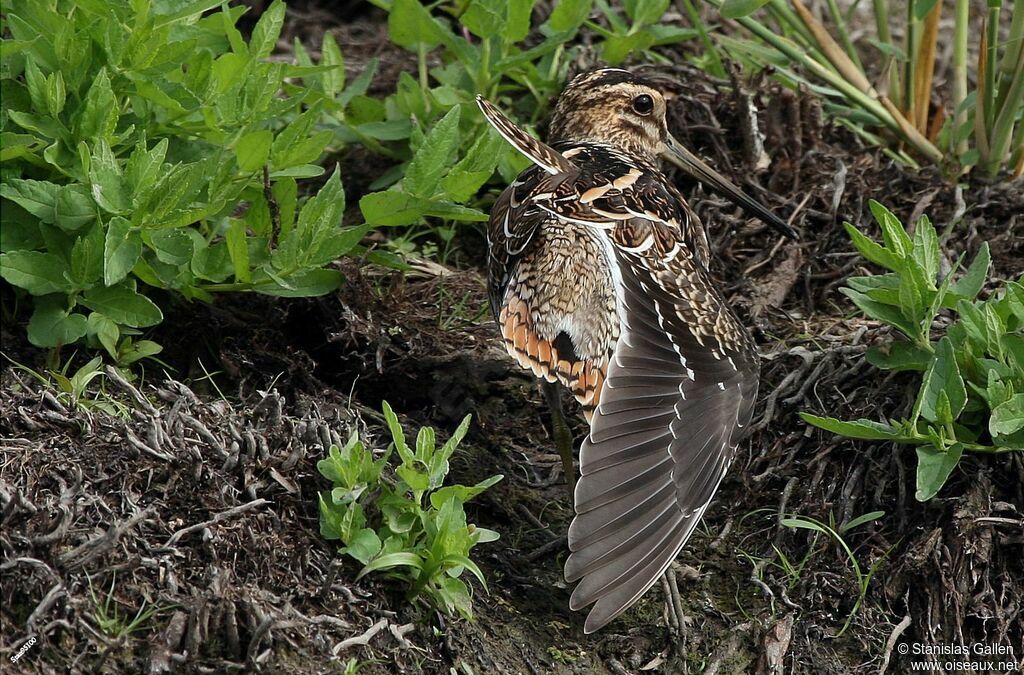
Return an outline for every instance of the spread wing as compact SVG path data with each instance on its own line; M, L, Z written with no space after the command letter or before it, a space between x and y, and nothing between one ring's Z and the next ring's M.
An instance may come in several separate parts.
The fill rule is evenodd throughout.
M751 416L758 385L757 359L742 329L705 276L681 264L665 264L648 256L626 253L620 243L617 254L622 274L624 328L609 366L600 404L580 453L581 477L575 492L576 515L569 532L570 555L565 571L567 581L581 580L569 604L574 610L594 604L584 625L588 634L603 626L635 602L663 573L693 532L733 458L736 444Z
M571 181L577 193L588 198L562 199L557 191L533 196L535 204L565 220L604 229L613 245L620 278L622 332L607 371L600 402L580 454L581 476L575 495L576 516L569 530L570 555L565 570L567 581L580 581L569 604L574 610L594 605L586 620L585 631L596 631L635 602L661 575L691 535L732 460L737 443L751 417L758 385L758 364L751 340L716 288L707 271L707 246L703 228L680 196L656 169L626 156L629 166L618 165L616 151L598 146L580 146L589 156L581 159L570 149L561 153L581 166Z

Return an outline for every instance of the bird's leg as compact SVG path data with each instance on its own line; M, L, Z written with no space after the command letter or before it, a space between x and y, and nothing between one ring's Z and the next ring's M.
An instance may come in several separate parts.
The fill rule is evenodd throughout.
M562 466L570 492L570 497L573 497L576 481L576 476L573 458L574 452L574 441L563 411L558 383L543 381L542 387L551 415L555 443L562 462Z
M685 635L687 624L689 620L684 613L682 600L680 595L677 572L677 563L673 562L666 570L662 579L662 583L665 594L665 601L670 631L678 635ZM696 572L692 568L686 568L685 578L689 577L689 572Z

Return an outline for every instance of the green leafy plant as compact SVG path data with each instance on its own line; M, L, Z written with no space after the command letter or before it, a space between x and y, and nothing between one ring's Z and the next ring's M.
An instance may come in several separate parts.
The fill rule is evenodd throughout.
M175 3L10 0L4 7L0 61L0 163L2 210L0 273L5 280L34 297L28 339L39 347L56 347L86 340L123 364L153 353L155 344L134 342L132 336L163 321L163 313L153 289L162 289L190 300L210 301L216 292L246 290L273 295L294 296L325 294L340 285L341 273L323 266L357 247L367 227L341 228L344 195L337 170L315 196L301 204L296 180L320 175L324 170L315 164L334 134L316 127L323 113L317 97L341 67L337 60L306 66L267 61L281 30L285 8L279 0L267 7L246 43L235 24L246 8L232 7L205 14L222 3L209 0ZM289 84L290 78L317 78L318 88L308 89Z
M105 382L107 375L103 368L103 359L99 356L95 357L70 374L71 366L78 354L73 354L58 368L54 368L40 372L4 356L18 370L27 374L51 391L55 400L62 405L90 412L98 410L115 417L129 418L131 414L131 408L107 392ZM91 386L94 380L98 382L98 386ZM131 375L118 372L123 377Z
M954 165L965 171L977 166L993 177L1006 167L1019 177L1024 171L1024 10L1019 2L1012 3L1007 40L999 40L1001 0L990 0L982 27L977 62L968 64L968 39L971 32L968 0L957 0L953 24L953 64L945 105L932 110L934 74L937 68L940 19L943 3L933 0L910 0L897 6L887 0L873 0L876 33L869 52L857 49L850 37L849 21L856 4L844 13L835 0L827 0L825 14L832 27L831 33L800 0L708 0L725 18L738 20L757 40L720 36L719 42L732 56L758 69L772 64L780 80L790 86L803 85L824 98L828 112L872 143L890 145L895 140L929 162ZM895 8L902 17L902 42L892 38ZM906 163L917 164L905 151L895 147L889 152ZM774 28L750 15L764 7L762 16L774 21ZM864 64L872 57L882 65L874 74ZM968 91L969 79L977 83L974 91Z
M631 0L621 4L626 16L625 20L606 0L598 0L597 5L608 24L608 29L590 20L585 24L603 38L601 45L601 55L609 64L616 65L622 62L631 54L643 52L652 57L657 56L649 51L652 47L678 43L698 36L698 30L660 23L662 17L669 5L669 0Z
M888 440L915 445L918 458L916 498L922 502L936 495L965 452L1001 453L1024 448L1024 287L1020 280L1008 282L985 300L976 300L985 283L990 264L988 245L984 243L968 269L954 281L954 272L943 273L939 239L929 219L919 219L912 238L891 211L873 200L869 206L882 231L883 243L873 241L847 222L845 226L859 252L868 260L890 271L884 274L850 278L843 291L866 316L897 329L905 337L869 350L866 357L871 364L886 370L919 372L922 380L909 419L881 421L862 419L847 421L801 413L802 418L813 425L848 437L869 440ZM949 320L935 325L940 314ZM961 267L962 255L952 270Z
M460 577L467 569L486 588L483 572L469 557L472 548L478 544L497 540L497 532L467 524L464 504L502 479L501 475L491 477L474 486L442 485L449 471L449 460L468 430L470 417L465 418L447 442L438 449L433 428L425 427L420 430L414 447L409 447L396 415L385 401L382 408L393 440L388 450L377 460L354 433L343 448L331 447L327 458L318 462L319 472L333 483L333 488L319 495L321 535L330 540L340 540L343 545L338 551L364 564L359 577L377 571L406 583L410 599L424 595L449 614L458 613L467 618L472 618L472 603L469 587ZM383 475L392 451L397 450L401 463L395 470L395 481Z
M533 120L538 119L554 96L568 66L564 44L571 39L591 10L592 2L576 0L560 4L540 29L547 38L526 50L518 46L530 32L530 15L535 0L475 0L435 6L433 11L416 0L376 1L387 12L391 42L418 55L418 77L401 72L394 92L382 101L359 95L348 98L329 108L342 126L341 138L362 141L370 148L402 162L371 185L379 191L362 196L360 207L366 221L379 226L402 226L416 224L427 218L455 221L483 222L488 216L471 201L497 170L509 181L526 166L526 161L487 128L473 101L478 92L492 98L502 94L519 93L518 103L532 103ZM438 49L443 65L428 68L427 54Z
M602 36L602 55L614 64L634 53L696 36L695 31L658 23L670 0L637 0L625 3L625 19L602 0L596 2L608 28L589 19L595 4L592 0L568 0L559 3L538 30L543 39L527 48L522 44L531 31L530 20L535 0L475 0L438 3L428 7L416 0L375 0L375 4L388 11L388 31L393 43L417 54L418 74L400 73L395 93L380 101L361 95L350 97L347 90L326 107L342 125L341 138L359 142L402 162L372 185L378 191L363 196L359 204L366 221L375 225L412 225L426 218L470 222L487 220L476 195L497 170L507 184L524 168L528 162L487 128L473 101L477 93L506 104L530 128L545 114L564 80L575 47L568 46L584 23ZM427 54L437 51L443 65L428 68Z
M873 576L888 554L888 551L876 561L865 571L842 535L859 526L879 519L884 516L884 512L876 511L860 516L838 527L830 513L830 522L827 524L813 518L797 515L781 519L781 524L792 529L804 529L828 536L832 541L841 547L847 558L854 573L858 589L858 597L837 637L842 635L848 628L856 613L866 597L867 589ZM791 585L795 582L807 561L806 557L796 568L776 549L780 556L783 568L791 578ZM817 536L808 551L808 557L816 544Z

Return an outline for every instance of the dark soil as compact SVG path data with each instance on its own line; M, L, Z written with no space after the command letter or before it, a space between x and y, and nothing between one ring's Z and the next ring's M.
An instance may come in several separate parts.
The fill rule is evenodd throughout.
M736 87L680 65L655 72L677 94L672 106L674 133L789 218L802 233L799 242L786 242L700 189L687 192L715 242L716 272L743 319L753 326L764 358L762 392L751 435L697 532L677 562L685 627L671 627L660 586L596 636L582 634L582 615L568 611L569 590L561 576L565 545L545 546L566 531L572 510L535 380L503 354L486 309L482 237L471 227L460 233L456 270L434 264L403 274L345 261L346 286L336 295L311 301L228 296L212 306L177 305L152 337L168 350L133 384L106 378L77 404L37 381L26 368L45 371L45 357L23 343L23 327L5 321L3 386L0 390L0 506L3 518L0 653L7 660L33 635L36 641L13 667L17 672L342 672L351 659L364 672L817 673L910 672L895 643L1005 645L1024 657L1024 462L1019 454L966 458L937 498L921 505L913 497L916 460L911 449L839 439L807 428L797 411L875 418L900 416L908 410L913 380L902 375L883 377L860 357L867 346L889 337L876 323L857 318L838 288L862 266L840 224L844 218L871 232L867 198L883 200L906 223L926 212L942 233L948 262L988 241L993 250L995 279L1016 278L1024 269L1021 183L972 184L960 191L934 171L907 172L849 132L826 124L812 101L759 80L738 87L758 105L770 168L759 170L744 150ZM316 494L327 486L315 467L327 448L357 430L372 447L384 449L380 401L399 411L408 430L432 424L443 437L470 411L475 423L453 462L453 480L468 484L500 472L506 479L467 507L471 521L501 532L501 540L475 549L491 593L475 589L475 622L445 618L374 575L355 581L358 566L319 536ZM335 24L353 40L345 49L350 70L383 50L381 18L370 10L348 20L313 3L293 13L289 33L316 45L320 31ZM863 571L878 565L862 603L841 635L858 595L857 580L845 553L833 541L779 524L783 512L843 523L874 510L886 515L844 535ZM387 91L404 55L385 60L376 87ZM74 372L89 356L62 354ZM9 288L3 288L5 308L14 307Z

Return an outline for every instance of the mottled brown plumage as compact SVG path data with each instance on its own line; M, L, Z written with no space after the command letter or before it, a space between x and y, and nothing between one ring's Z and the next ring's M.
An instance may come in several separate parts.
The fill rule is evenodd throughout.
M660 577L693 532L726 470L751 415L758 384L758 365L754 344L710 278L708 238L698 218L657 166L659 156L671 153L695 174L749 209L767 211L678 146L665 128L665 98L651 84L621 69L603 69L579 76L569 84L554 108L549 147L524 133L487 102L477 98L487 118L504 137L535 163L501 194L492 211L489 229L489 283L491 303L509 353L538 376L566 385L583 405L592 428L580 451L580 479L574 494L576 516L569 530L570 555L565 570L567 581L579 581L569 605L576 610L593 604L584 629L592 633L630 606Z

